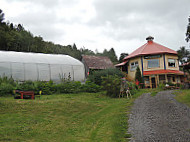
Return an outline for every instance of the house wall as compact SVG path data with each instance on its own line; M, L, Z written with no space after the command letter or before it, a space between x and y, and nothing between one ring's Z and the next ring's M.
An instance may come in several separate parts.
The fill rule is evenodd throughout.
M178 56L177 55L165 54L165 61L166 69L175 70L179 70L179 64L177 58L178 60ZM149 68L148 67L148 60L151 60L149 59L144 59L144 56L142 56L143 64L143 71L148 71L159 70L163 70L164 68L164 56L162 53L161 57L157 58L152 58L155 59L159 59L159 67ZM137 58L133 58L129 60L128 73L128 77L131 79L135 79L135 76L136 70L133 70L132 72L131 67L131 63L134 62L138 61L139 68L140 68L142 74L142 70L141 57L135 57ZM168 59L174 59L176 60L175 64L176 62L176 67L169 67L168 64ZM176 79L177 81L177 78Z
M142 66L141 61L141 57L135 57L137 58L133 58L129 60L128 74L128 77L132 79L135 79L135 76L136 70L133 70L132 72L131 67L131 63L134 62L138 61L138 64L141 71L142 73Z

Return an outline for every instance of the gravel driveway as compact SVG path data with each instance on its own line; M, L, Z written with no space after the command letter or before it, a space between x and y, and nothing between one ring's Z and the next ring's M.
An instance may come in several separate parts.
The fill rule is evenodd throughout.
M159 92L156 96L152 97L149 93L144 94L137 99L135 100L134 105L132 108L131 113L129 119L129 128L128 130L130 134L132 134L131 142L186 142L190 142L190 108L185 105L178 102L173 98L176 96L171 93L174 91L161 91L163 92Z

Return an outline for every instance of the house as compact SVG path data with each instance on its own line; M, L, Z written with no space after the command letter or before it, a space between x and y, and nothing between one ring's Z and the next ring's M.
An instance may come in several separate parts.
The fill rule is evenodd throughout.
M97 56L87 55L83 55L82 58L82 62L84 63L85 67L86 75L88 75L90 71L91 72L93 70L99 70L111 68L114 68L114 66L112 62L108 57L104 56Z
M121 63L114 66L119 67L126 73L126 79L135 81L135 75L137 66L139 66L143 79L144 79L145 87L156 88L160 82L161 83L168 82L176 84L176 83L180 83L184 82L183 77L184 79L184 72L180 71L179 68L179 64L178 59L177 52L153 41L155 39L154 38L150 36L146 38L147 42L143 45L130 54L129 56L125 57L123 63Z

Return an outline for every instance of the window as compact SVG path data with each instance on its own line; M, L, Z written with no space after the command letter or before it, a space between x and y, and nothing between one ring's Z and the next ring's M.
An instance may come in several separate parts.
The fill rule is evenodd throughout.
M132 71L136 70L136 68L138 65L138 61L134 62L132 62L131 65L131 71Z
M168 66L171 67L176 67L175 63L175 59L168 59Z
M159 67L159 59L150 59L152 60L148 60L148 68L152 68Z

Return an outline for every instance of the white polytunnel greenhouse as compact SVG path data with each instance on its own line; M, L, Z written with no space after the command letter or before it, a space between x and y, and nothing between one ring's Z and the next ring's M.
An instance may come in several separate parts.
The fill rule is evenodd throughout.
M11 77L15 80L19 81L23 81L30 80L34 81L38 80L43 81L47 81L51 80L55 82L60 82L61 79L68 79L75 81L79 81L83 82L85 79L85 71L84 64L78 60L72 57L67 55L55 54L32 53L17 52L9 51L0 51L0 77L4 76Z

